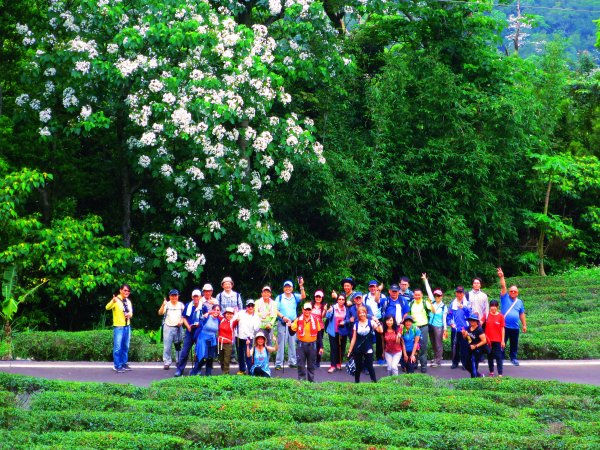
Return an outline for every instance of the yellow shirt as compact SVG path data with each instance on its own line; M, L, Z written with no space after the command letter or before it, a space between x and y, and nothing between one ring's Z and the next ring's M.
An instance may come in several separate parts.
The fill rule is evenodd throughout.
M124 326L129 325L129 319L126 319L124 314L123 307L123 300L120 294L116 297L117 301L113 302L111 299L106 306L106 310L112 310L113 320L113 326ZM133 313L131 301L125 299L128 305L129 311Z
M298 332L297 337L301 342L308 343L316 342L317 338L317 334L322 328L320 322L312 318L312 317L307 320L304 320L303 316L299 316L292 324L291 327L292 331L298 331L298 322L300 320L304 321L304 325L303 329L304 333L302 335ZM314 336L311 335L311 323L315 324L316 331Z
M425 309L425 304L423 299L422 301L418 303L415 301L411 308L411 315L413 316L415 325L420 327L428 324L428 320L427 315Z

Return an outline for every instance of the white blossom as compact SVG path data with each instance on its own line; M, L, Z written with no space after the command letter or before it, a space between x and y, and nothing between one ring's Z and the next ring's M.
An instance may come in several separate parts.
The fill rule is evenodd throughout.
M155 92L160 92L164 87L164 83L161 81L157 79L153 79L149 84L148 88L149 86L150 91Z
M173 171L172 167L171 166L167 164L163 164L161 167L161 172L164 177L169 177L172 175Z
M39 110L41 106L41 104L40 100L36 99L32 99L29 105L33 110Z
M208 201L212 200L214 196L214 192L213 188L209 187L204 187L203 190L203 195L204 199Z
M221 229L221 225L219 221L215 220L210 222L209 222L208 226L211 233L212 232L217 231Z
M113 43L109 43L107 46L107 49L106 49L109 54L113 54L117 52L118 52L119 48L117 44Z
M145 155L141 155L139 158L138 163L141 167L146 168L150 165L151 161L151 159L149 156Z
M140 211L144 212L150 209L150 204L145 200L140 200L138 204L138 207Z
M288 235L286 231L281 231L280 238L283 242L287 241L288 237Z
M51 136L51 132L49 128L46 126L47 127L40 128L39 131L40 136L46 137Z
M192 180L196 181L203 180L205 177L202 171L198 167L192 166L185 171L190 175L190 176Z
M264 199L258 204L258 209L260 213L265 214L268 212L270 208L270 204L268 200Z
M15 99L15 103L19 106L23 106L28 103L29 103L29 98L30 98L28 94L21 94Z
M242 243L238 245L238 247L237 252L242 255L242 256L247 257L251 254L251 246L247 243Z
M76 70L84 74L86 74L89 72L90 68L90 62L88 61L77 61L75 64L75 70Z
M163 95L162 100L164 102L171 105L175 103L176 99L176 98L172 93L168 92Z
M47 76L55 76L56 74L56 69L54 68L48 68L44 71L44 75Z
M250 218L250 212L249 210L245 208L241 208L238 213L238 219L239 219L243 221L248 221Z
M39 118L40 122L45 123L46 123L51 119L52 113L50 108L47 108L39 112Z
M78 104L78 100L76 96L75 95L75 90L71 87L67 87L63 92L63 105L66 109L72 106L77 106Z
M152 146L156 144L156 134L152 131L147 131L141 136L140 141L143 145L150 146Z
M184 223L184 219L178 216L176 217L175 217L173 221L173 226L174 224L175 228L180 228L182 227Z
M177 251L171 247L168 247L166 250L166 262L169 263L173 263L177 261L178 257Z
M178 197L176 201L176 207L179 209L183 209L189 207L189 199L188 199L184 197Z

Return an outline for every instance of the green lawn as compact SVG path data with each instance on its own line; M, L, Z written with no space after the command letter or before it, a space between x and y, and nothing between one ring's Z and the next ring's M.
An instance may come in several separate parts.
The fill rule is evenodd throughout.
M54 381L0 373L0 448L20 449L43 448L139 448L148 449L193 448L300 449L338 449L457 448L497 449L501 448L586 449L600 448L600 387L534 380L512 379L442 380L420 375L383 378L379 384L322 383L314 384L285 379L263 379L229 376L208 378L196 377L162 380L146 388L123 385Z

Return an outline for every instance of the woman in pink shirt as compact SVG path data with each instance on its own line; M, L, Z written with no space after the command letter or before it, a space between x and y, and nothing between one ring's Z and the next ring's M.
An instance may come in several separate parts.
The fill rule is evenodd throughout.
M321 359L321 349L323 349L323 338L325 330L325 327L323 322L326 316L327 309L327 305L323 303L324 294L322 290L317 290L314 295L314 300L310 303L312 303L312 309L311 313L315 320L321 324L321 329L318 333L316 345L317 345L316 367L320 367Z
M336 304L329 307L326 313L326 317L328 321L326 331L329 337L330 345L330 367L327 373L331 373L337 370L341 370L342 359L345 352L348 334L346 323L348 319L349 311L345 304L346 297L344 293L340 293L337 297Z

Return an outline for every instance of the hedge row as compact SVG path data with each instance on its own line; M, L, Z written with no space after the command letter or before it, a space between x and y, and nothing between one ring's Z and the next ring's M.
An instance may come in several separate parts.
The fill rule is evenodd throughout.
M50 360L57 361L112 361L113 337L113 330L95 330L91 331L71 332L58 331L54 332L36 332L14 333L13 338L13 344L16 358L30 359L42 361ZM131 361L162 361L162 346L158 345L145 335L137 334L133 331L131 338L129 356Z

